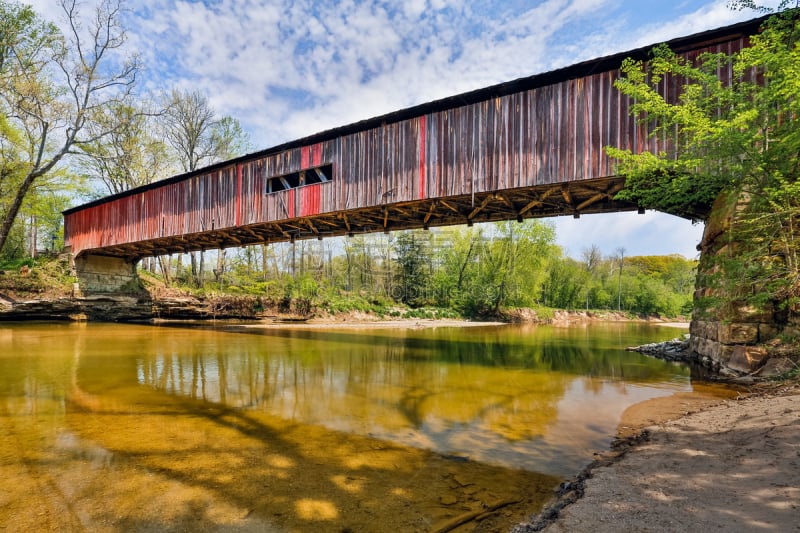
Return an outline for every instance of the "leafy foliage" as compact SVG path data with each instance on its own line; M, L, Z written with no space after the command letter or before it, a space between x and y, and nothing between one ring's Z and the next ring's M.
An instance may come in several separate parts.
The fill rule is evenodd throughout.
M240 249L228 258L229 268L219 280L206 279L201 290L194 287L187 273L178 269L179 261L173 261L173 277L186 288L207 294L224 293L258 296L274 302L307 302L311 307L332 313L367 312L382 316L427 318L460 316L471 317L503 316L509 309L534 308L538 317L553 315L549 308L569 309L618 310L634 314L654 314L672 317L690 313L696 262L679 256L655 257L622 257L619 251L605 257L597 247L591 247L592 265L567 257L556 243L552 224L529 221L521 224L515 222L401 232L388 236L379 234L321 241L303 241Z
M421 239L418 231L401 232L393 244L396 256L397 274L395 278L396 290L394 294L402 303L412 305L424 305L426 295L419 290L427 285L427 279L430 275L430 254L429 241L423 237Z
M729 254L719 258L716 267L710 265L729 301L742 300L762 306L792 306L798 295L800 271L796 234L800 211L800 128L796 127L800 109L800 31L798 2L783 1L748 47L733 55L707 53L690 62L663 46L656 47L649 62L626 60L622 67L623 76L615 86L634 101L633 112L672 148L660 154L639 154L611 148L607 152L619 160L619 171L628 181L619 197L638 202L641 206L693 218L707 218L713 201L722 195L731 199L729 210L734 221L728 232ZM681 86L677 99L668 100L659 91L659 84L666 79ZM736 9L770 10L748 0L730 3Z

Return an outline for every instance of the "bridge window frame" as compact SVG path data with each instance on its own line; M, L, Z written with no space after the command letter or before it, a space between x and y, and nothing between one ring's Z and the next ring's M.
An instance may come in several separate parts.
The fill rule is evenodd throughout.
M266 181L266 194L271 194L310 185L326 183L333 181L333 163L327 163L322 165L307 168L285 174L269 177Z

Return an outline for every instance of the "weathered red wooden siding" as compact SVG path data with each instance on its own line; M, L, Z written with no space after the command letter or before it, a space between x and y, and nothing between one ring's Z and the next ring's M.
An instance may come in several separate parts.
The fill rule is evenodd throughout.
M630 101L612 87L620 71L608 70L585 76L385 124L308 145L258 157L123 196L65 214L65 238L75 254L90 249L173 236L375 206L612 176L614 166L603 150L608 145L640 151L656 151L668 148L629 115ZM333 181L267 194L268 178L332 163ZM746 44L743 37L684 54L690 59L705 51L732 53ZM675 80L664 80L661 91L673 98L678 91Z

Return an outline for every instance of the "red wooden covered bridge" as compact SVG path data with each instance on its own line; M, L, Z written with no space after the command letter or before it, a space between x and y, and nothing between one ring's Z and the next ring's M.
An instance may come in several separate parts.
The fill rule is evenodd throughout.
M360 233L490 221L638 209L633 205L613 199L624 183L615 174L614 163L604 152L605 145L650 152L668 148L629 115L630 101L612 87L624 57L647 58L649 46L439 100L331 130L82 205L65 212L65 242L75 257L106 256L134 264L139 258L163 254ZM671 48L691 58L706 51L732 53L744 47L762 21L758 19L670 41ZM666 80L660 89L669 97L677 94L677 82Z

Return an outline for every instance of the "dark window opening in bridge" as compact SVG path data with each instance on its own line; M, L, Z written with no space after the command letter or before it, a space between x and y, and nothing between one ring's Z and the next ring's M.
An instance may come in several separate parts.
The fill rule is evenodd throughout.
M277 192L303 186L329 182L332 178L332 163L318 167L314 167L283 175L272 177L267 180L267 193Z

